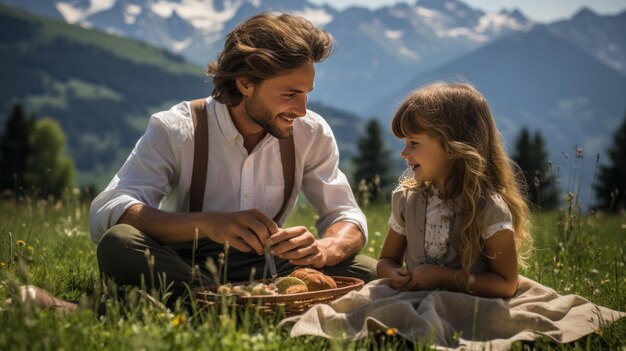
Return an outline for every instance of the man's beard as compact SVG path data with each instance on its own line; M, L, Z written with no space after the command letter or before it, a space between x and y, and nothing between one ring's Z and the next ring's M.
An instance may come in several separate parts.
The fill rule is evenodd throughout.
M293 132L293 127L288 127L286 130L279 128L277 119L282 115L292 118L297 117L289 114L280 114L274 117L271 112L254 92L244 103L245 110L250 119L259 125L267 132L271 135L279 139L289 137Z

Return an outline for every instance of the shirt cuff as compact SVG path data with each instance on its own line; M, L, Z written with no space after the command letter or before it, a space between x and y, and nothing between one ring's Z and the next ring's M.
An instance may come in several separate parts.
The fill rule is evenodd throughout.
M105 232L113 226L116 225L121 217L126 211L130 207L137 204L142 204L144 203L128 195L122 195L109 201L105 204L101 206L92 206L99 209L95 212L90 214L90 232L91 238L94 243L98 244Z

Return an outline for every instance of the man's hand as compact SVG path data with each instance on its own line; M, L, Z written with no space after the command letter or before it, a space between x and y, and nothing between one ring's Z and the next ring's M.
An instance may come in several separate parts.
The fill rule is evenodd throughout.
M441 273L438 266L424 264L414 268L410 275L411 279L405 287L406 290L433 290L439 287L441 282Z
M288 260L292 265L308 266L312 266L316 268L321 268L326 265L326 256L324 251L320 246L311 232L304 226L285 228L272 235L269 239L269 243L272 249L272 253L282 259Z
M255 209L245 211L226 213L212 213L206 223L207 227L204 231L208 238L215 242L223 244L227 242L234 248L243 252L249 252L253 250L260 255L264 254L264 249L267 239L273 234L279 231L277 225L260 211Z
M405 268L399 267L391 271L389 277L391 281L390 286L398 290L404 290L405 286L410 282L411 276Z

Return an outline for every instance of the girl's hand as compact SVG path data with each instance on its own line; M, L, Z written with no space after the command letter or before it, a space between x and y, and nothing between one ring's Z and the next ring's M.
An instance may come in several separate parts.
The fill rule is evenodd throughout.
M406 284L405 289L408 290L433 290L439 287L441 282L441 274L440 270L438 266L424 264L416 267L411 273L410 277L410 281Z
M400 290L404 290L405 286L410 282L411 277L408 271L404 268L399 267L393 270L389 277L391 280L390 286L396 289Z

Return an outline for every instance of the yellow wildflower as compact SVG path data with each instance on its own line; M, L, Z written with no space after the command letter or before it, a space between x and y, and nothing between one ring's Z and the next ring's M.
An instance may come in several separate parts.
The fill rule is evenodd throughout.
M21 240L17 240L16 244L19 246L25 246L26 244L26 242L25 241L20 239Z
M397 334L398 333L398 329L394 328L388 328L386 331L386 335L389 336L393 336Z
M27 245L27 250L32 254L34 253L34 249L33 247L29 245L28 247Z
M185 315L179 314L173 318L171 322L174 327L178 327L178 326L183 324L186 323L187 318Z
M4 262L0 262L0 268L2 268L6 267L6 263Z

